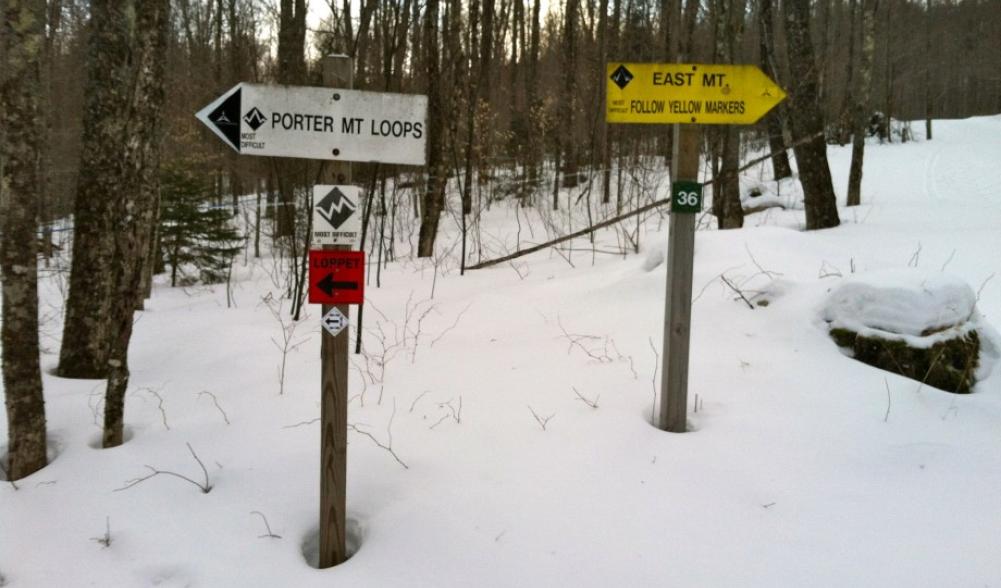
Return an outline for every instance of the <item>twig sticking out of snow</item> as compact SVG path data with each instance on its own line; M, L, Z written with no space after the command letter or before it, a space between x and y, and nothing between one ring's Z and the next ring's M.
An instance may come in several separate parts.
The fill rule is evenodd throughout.
M261 512L256 510L249 513L252 514L256 514L261 517L266 528L266 534L260 535L259 534L258 538L268 538L281 539L281 536L273 533L268 521L265 515Z
M106 516L106 529L104 535L99 537L92 537L91 540L96 542L100 544L105 548L111 547L112 539L110 533L110 517Z
M576 388L572 386L572 389L579 400L583 402L588 406L593 409L598 409L598 402L600 395L596 396L593 400L587 398L580 393Z
M204 493L209 493L212 488L206 468L189 443L186 444L191 454L202 470L204 478L204 482L200 483L184 475L171 471L163 470L159 470L148 465L144 466L152 472L142 477L127 481L123 487L115 489L115 492L129 489L160 474L173 476L188 482L196 486Z
M648 342L652 351L653 351L655 358L653 374L651 381L653 392L653 402L651 411L651 423L655 425L657 421L656 414L657 392L657 379L658 369L660 365L660 359L658 351L653 342L652 338L648 338Z
M547 427L549 421L556 416L556 412L546 417L540 417L529 404L528 408L538 424L543 431L546 431Z
M884 384L886 388L887 394L887 406L884 418L884 422L888 422L889 417L891 408L891 394L887 379L884 377Z
M721 275L720 278L723 282L726 285L742 299L747 305L750 309L754 310L754 305L750 301L739 288L732 283L725 275Z
M430 390L425 390L415 398L410 407L408 413L413 413L415 407L419 400L424 396L430 392Z
M227 414L222 408L219 403L217 398L211 391L203 390L196 395L200 398L204 395L210 396L214 404L217 409L222 415L226 424L229 425L231 424Z
M393 442L391 429L392 423L396 413L396 403L394 398L392 414L387 425L387 431L388 443L385 444L379 441L375 436L368 432L360 429L357 425L349 423L348 429L367 437L380 448L386 451L402 466L406 469L410 468L396 453L391 446Z
M9 483L15 491L19 490L19 487L13 479L11 479L6 468L0 460L0 472L2 472L5 478Z
M976 301L979 303L981 296L982 292L986 286L988 282L996 276L992 273L983 281L977 291L976 297Z
M291 425L286 425L281 428L286 429L294 428L302 426L306 426L320 421L320 417L316 417L307 421L301 421L295 424Z
M159 393L159 389L155 389L148 387L144 387L136 390L135 393L142 392L147 392L158 400L158 409L161 414L161 420L166 430L170 430L164 406L164 399Z

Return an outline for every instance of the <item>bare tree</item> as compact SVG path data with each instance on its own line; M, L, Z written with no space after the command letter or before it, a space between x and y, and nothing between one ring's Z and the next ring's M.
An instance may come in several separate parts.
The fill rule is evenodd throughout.
M743 227L744 214L740 199L739 175L740 128L733 125L723 125L717 131L720 152L721 168L713 187L713 209L720 229L731 229ZM742 0L716 0L715 5L715 37L715 50L717 62L736 63L736 46L742 33L744 8Z
M8 428L9 462L6 468L8 479L12 481L33 473L46 465L46 426L39 357L37 272L37 200L39 195L38 166L42 129L39 100L41 96L41 68L46 8L44 0L5 0L2 6L3 22L0 26L0 136L0 271L2 275L2 329L0 333L2 348L2 368Z
M824 136L824 120L819 101L818 84L818 70L811 39L810 24L810 0L784 0L783 9L791 73L790 111L793 135L797 139L794 148L801 183L803 188L807 231L838 226L840 222L826 151L827 147Z
M769 148L772 153L773 177L777 180L793 176L784 142L783 127L783 122L786 106L783 102L766 115L766 123L768 135ZM779 81L778 69L775 58L775 41L772 10L772 0L760 0L759 10L760 40L760 61L765 74L777 82Z
M133 330L133 314L141 295L142 266L146 253L144 245L152 231L148 218L139 213L155 201L159 188L159 169L162 113L164 101L164 66L162 56L166 49L169 32L169 0L144 0L136 3L133 82L129 88L129 100L121 150L122 180L117 192L115 211L121 225L115 231L113 264L114 297L110 306L108 377L105 399L103 447L113 447L123 443L124 399L129 380L128 349Z
M562 186L574 188L578 183L578 158L575 127L577 97L577 25L579 17L579 0L566 0L563 36L562 69L563 88L560 103L561 107L562 131L559 135L560 151L564 164L562 170ZM553 209L558 208L558 202L554 196Z
M439 45L439 0L428 0L424 18L424 42L429 110L428 114L427 165L429 175L421 209L421 221L418 243L418 257L432 257L439 222L444 206L446 179L446 167L443 155L444 105L443 92L439 78L440 69L438 43Z
M862 41L853 93L855 97L853 124L852 156L850 166L847 200L847 206L860 205L866 130L869 116L873 56L875 43L875 19L879 0L862 0L863 6L860 12Z
M109 308L112 290L111 277L111 259L113 251L112 195L119 193L122 170L120 145L124 130L131 70L130 57L131 20L128 14L129 3L109 0L93 0L90 9L83 142L74 211L74 233L69 295L66 306L59 369L61 377L100 378L106 375L108 353L107 340Z

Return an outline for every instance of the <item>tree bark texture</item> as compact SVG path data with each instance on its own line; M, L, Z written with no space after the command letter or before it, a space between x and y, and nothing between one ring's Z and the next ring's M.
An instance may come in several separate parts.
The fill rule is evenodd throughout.
M770 151L774 154L772 158L773 177L777 180L793 176L784 140L783 129L783 121L786 111L786 106L783 102L766 115L766 122ZM778 68L775 59L775 41L772 10L772 0L760 0L759 14L760 26L760 59L764 73L774 81L779 82Z
M740 198L739 175L739 159L740 131L737 125L723 125L718 131L721 167L719 176L714 185L714 211L720 229L734 229L743 227L744 216ZM716 17L716 40L717 62L735 63L735 47L742 32L743 2L738 0L717 0Z
M429 107L428 120L427 161L428 177L423 198L418 243L418 257L432 257L434 252L434 246L441 214L444 208L445 177L446 169L443 153L443 116L443 94L439 78L438 21L438 0L428 0L425 12L424 39Z
M111 294L112 218L112 200L121 190L121 172L120 149L131 79L130 48L131 28L134 17L130 3L111 0L93 0L91 8L80 172L75 200L72 263L58 374L71 378L101 378L106 376L108 315Z
M157 199L164 90L164 65L162 56L166 48L169 31L169 0L137 0L135 4L134 82L129 86L129 101L121 151L122 173L122 190L116 194L113 269L113 299L110 310L108 377L105 399L103 447L113 447L123 443L124 399L129 380L128 349L133 330L134 309L142 294L141 281L149 236L152 232L152 216L146 213Z
M861 29L862 41L857 72L855 77L856 85L853 91L855 98L852 135L852 153L849 176L847 199L847 206L859 205L861 201L861 184L863 169L865 138L870 109L870 93L875 42L875 19L878 0L863 0L861 15Z
M559 141L564 162L562 170L562 186L570 188L576 187L578 183L578 169L575 124L577 93L577 76L576 72L577 50L577 22L579 18L579 0L567 0L565 10L564 35L563 43L564 47L562 68L563 84L563 96L560 101L562 118L562 131L559 136ZM554 200L554 210L556 205Z
M45 0L4 0L0 29L3 59L0 71L0 217L0 278L2 282L2 325L0 332L2 348L2 367L8 430L8 462L5 466L9 480L17 480L46 466L46 426L39 360L37 269L37 202L39 195L39 161L43 128L39 102L42 95L41 74L45 19Z
M280 84L288 85L303 84L306 80L305 48L306 16L305 0L281 0L279 20L278 59L277 79ZM296 191L305 176L304 164L298 160L286 158L273 158L278 190L278 204L276 215L275 236L294 239L296 232Z
M791 125L794 139L810 136L815 138L803 143L797 143L794 150L804 195L807 231L838 226L840 222L827 156L825 139L823 134L824 122L819 102L818 87L818 71L810 34L810 0L786 0L783 4L784 20L789 54L796 57L789 62L791 77L790 91L791 105Z

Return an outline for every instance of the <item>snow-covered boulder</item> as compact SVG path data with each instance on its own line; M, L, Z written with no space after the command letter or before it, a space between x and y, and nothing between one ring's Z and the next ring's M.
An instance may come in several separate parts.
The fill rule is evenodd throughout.
M969 393L973 387L979 362L981 340L978 330L979 315L976 311L976 295L967 283L953 276L910 269L902 269L852 275L831 289L822 310L822 319L828 323L830 335L838 345L859 361L914 379L949 392Z

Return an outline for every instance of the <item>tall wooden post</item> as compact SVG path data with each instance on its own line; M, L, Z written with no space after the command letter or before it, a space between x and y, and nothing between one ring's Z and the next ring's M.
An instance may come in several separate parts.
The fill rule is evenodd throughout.
M670 432L686 432L686 427L693 267L696 213L672 212L669 223L669 238L667 268L667 290L665 314L659 428ZM698 181L700 126L693 124L675 124L672 164L672 182Z
M342 563L346 558L346 493L348 370L349 329L343 329L336 337L321 328L321 455L320 492L319 567L326 568ZM351 89L353 85L353 61L349 56L336 55L323 58L323 82L326 87ZM351 183L351 164L340 161L328 162L320 183L335 184ZM349 306L336 305L345 317L349 317ZM323 249L349 249L348 246L327 246ZM330 305L322 305L323 316L331 309ZM344 146L331 145L338 153Z

